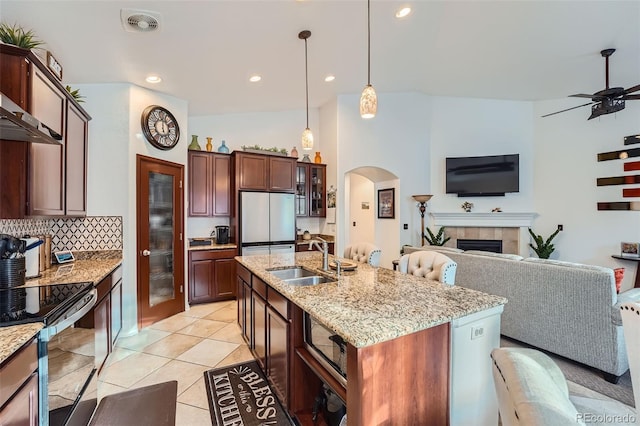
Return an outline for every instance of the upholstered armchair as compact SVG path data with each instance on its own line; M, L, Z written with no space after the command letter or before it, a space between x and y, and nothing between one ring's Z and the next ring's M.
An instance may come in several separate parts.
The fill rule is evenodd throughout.
M635 302L626 302L621 305L621 317L623 325L623 330L628 358L633 391L636 409L640 412L640 304Z
M360 263L367 263L372 266L377 267L380 265L381 251L378 247L373 244L366 242L360 242L347 246L344 251L344 258L350 259Z
M620 402L602 395L590 393L585 394L573 393L561 370L549 356L538 350L527 348L504 347L494 349L491 353L493 376L502 426L533 426L603 424L610 422L594 421L599 418L637 418L636 410Z
M457 266L457 263L447 256L439 252L431 251L416 251L401 257L399 261L399 272L406 273L439 281L445 284L454 285Z

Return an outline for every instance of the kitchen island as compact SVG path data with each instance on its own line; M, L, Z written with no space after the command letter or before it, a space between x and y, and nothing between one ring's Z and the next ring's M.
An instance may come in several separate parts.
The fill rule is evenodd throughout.
M327 384L346 402L349 425L374 424L452 424L449 411L458 406L458 397L452 394L472 392L476 400L494 389L451 389L451 383L458 382L452 372L452 343L457 338L451 333L457 321L491 311L500 311L507 299L460 287L446 285L386 269L360 264L355 271L344 272L339 276L319 270L323 260L320 253L305 252L293 255L251 256L238 257L238 289L244 286L244 291L238 293L239 322L252 349L276 388L276 392L289 411L305 424L319 381ZM306 312L346 342L348 380L345 387L311 357L305 343L303 321ZM306 287L290 285L271 274L269 270L288 268L299 266L330 278L330 282ZM495 342L499 339L499 327L493 327L493 336L482 336ZM273 342L283 335L286 347L275 347ZM488 354L477 354L486 357L482 364L490 368ZM288 301L288 308L284 309L281 299ZM272 323L280 326L273 331Z

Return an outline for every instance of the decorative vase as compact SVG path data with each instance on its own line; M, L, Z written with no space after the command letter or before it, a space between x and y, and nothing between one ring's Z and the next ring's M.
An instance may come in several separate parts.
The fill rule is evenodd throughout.
M311 162L310 157L309 159L309 154L304 154L303 157L302 162L307 162L307 163Z
M198 142L198 136L196 135L192 135L192 139L190 144L188 147L189 150L201 150L201 148Z
M229 153L229 149L226 145L225 141L223 140L221 141L221 145L218 149L218 152L221 153Z
M291 151L291 157L299 158L298 157L298 152L295 146L294 146L292 150Z
M207 140L206 149L209 152L211 152L213 148L212 139L211 137L206 137Z
M320 152L316 152L315 154L314 163L319 164L322 162L322 158L321 157Z

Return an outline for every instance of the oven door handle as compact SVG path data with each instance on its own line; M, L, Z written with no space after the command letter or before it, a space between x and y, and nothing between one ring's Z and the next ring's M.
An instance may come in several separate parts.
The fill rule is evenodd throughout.
M83 299L87 301L82 307L75 312L60 321L48 326L41 330L40 336L41 340L48 341L55 335L71 326L77 321L83 317L95 306L97 299L97 289L93 289L87 293L92 297L89 299Z

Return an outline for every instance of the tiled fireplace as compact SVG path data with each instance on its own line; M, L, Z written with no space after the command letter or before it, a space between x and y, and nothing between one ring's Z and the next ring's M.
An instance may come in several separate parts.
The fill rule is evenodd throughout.
M527 230L531 225L536 213L507 213L503 212L491 213L480 213L431 213L436 227L445 226L445 235L452 238L444 245L450 247L457 247L457 239L472 240L498 240L502 242L502 253L517 254L525 257L529 256L528 242L529 238Z

